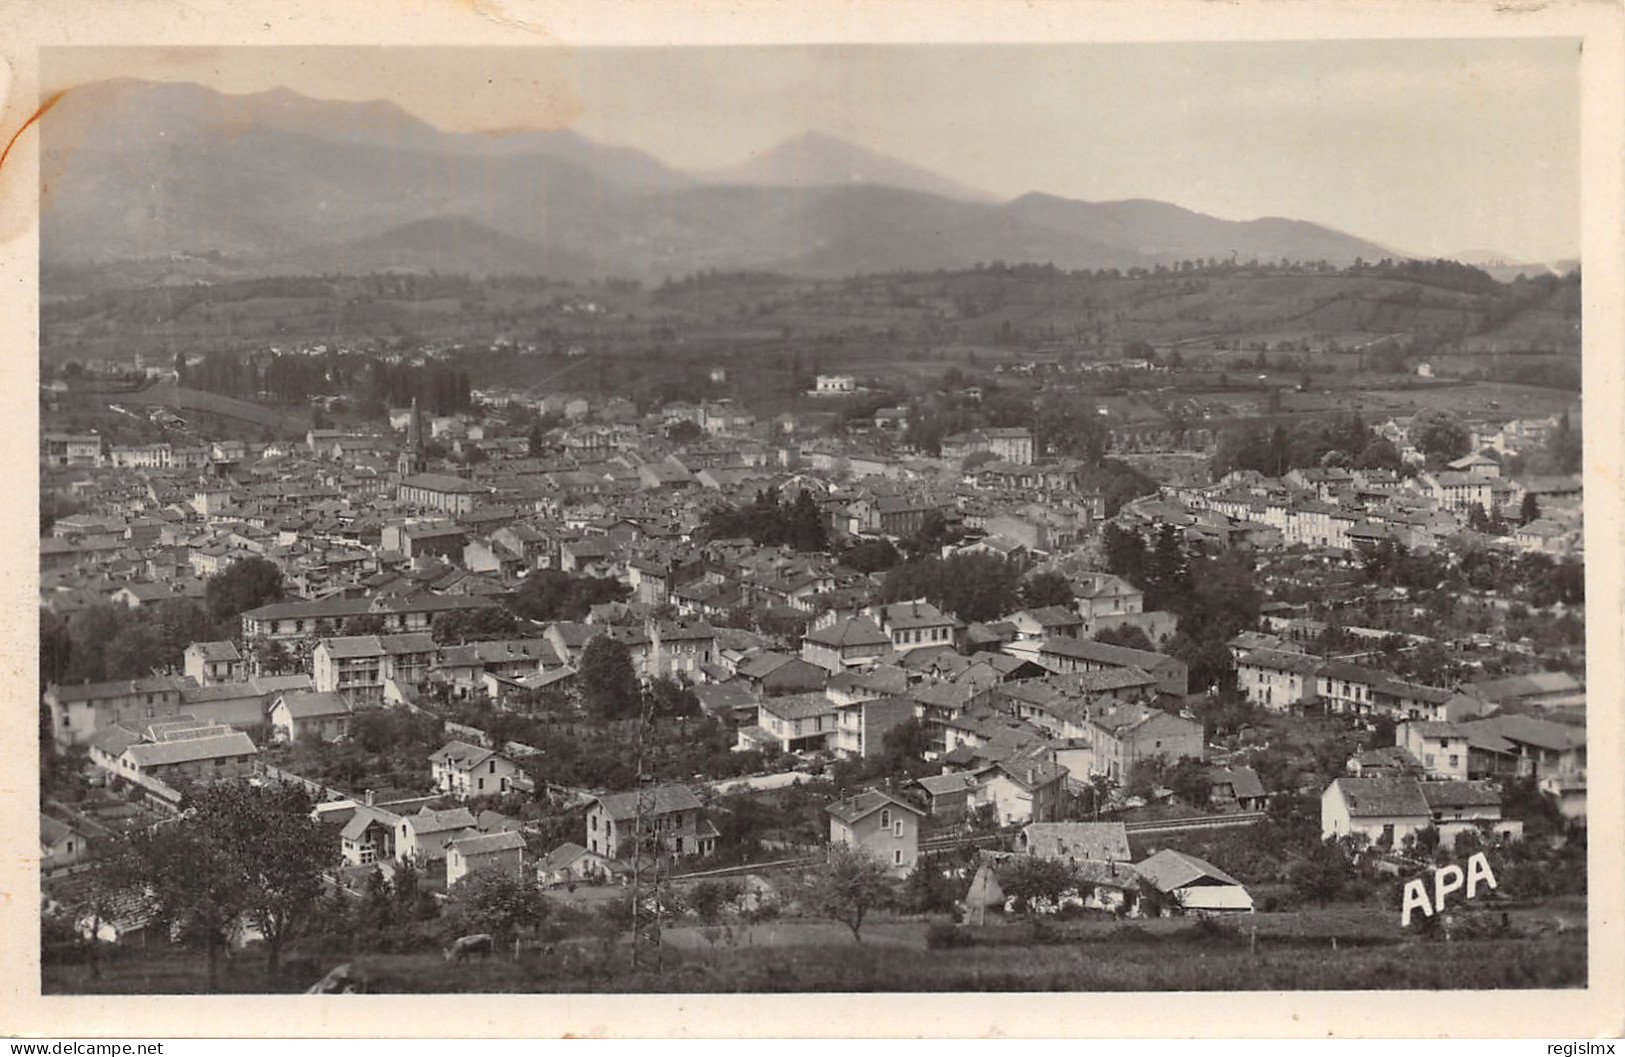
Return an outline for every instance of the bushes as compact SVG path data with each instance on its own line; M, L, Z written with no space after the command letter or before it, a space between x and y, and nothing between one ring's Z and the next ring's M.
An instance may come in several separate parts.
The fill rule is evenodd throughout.
M959 949L976 945L976 939L970 931L960 926L944 922L938 922L930 926L926 933L926 942L928 949L934 950L943 949Z

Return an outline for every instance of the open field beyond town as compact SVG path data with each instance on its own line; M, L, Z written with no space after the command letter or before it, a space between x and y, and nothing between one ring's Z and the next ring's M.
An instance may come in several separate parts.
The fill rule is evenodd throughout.
M1125 991L1459 989L1577 987L1586 981L1585 933L1435 943L1398 934L1391 911L1258 914L1206 930L1189 921L1050 925L1044 942L1034 942L1026 924L960 928L975 945L930 950L926 921L878 922L865 928L861 945L836 923L783 921L741 928L733 939L708 939L699 926L668 930L661 971L631 971L625 947L556 946L551 955L538 948L449 968L440 953L366 955L352 962L371 992L525 993L646 991L771 992L802 991ZM132 952L104 964L99 981L83 965L44 967L45 993L191 994L203 990L201 959L196 954ZM258 959L244 957L221 976L223 992L301 992L331 965L308 958L296 959L279 977L267 979ZM1257 927L1258 949L1250 949L1247 932Z

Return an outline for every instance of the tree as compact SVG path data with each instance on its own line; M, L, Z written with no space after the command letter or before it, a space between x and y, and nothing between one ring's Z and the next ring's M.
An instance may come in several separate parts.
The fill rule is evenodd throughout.
M205 595L210 615L217 620L234 619L242 613L281 599L285 593L282 572L275 563L260 557L252 557L233 563L223 572L209 579L206 584Z
M1294 865L1290 870L1289 877L1294 889L1301 898L1312 900L1323 906L1338 896L1352 875L1352 868L1343 848L1335 838L1329 838L1313 848L1307 858Z
M514 874L493 870L476 872L459 880L449 893L448 912L468 929L491 934L498 944L506 945L522 933L533 931L548 918L549 905L530 873Z
M819 913L845 924L852 932L855 942L861 943L861 927L869 911L885 904L892 897L892 885L885 866L866 849L843 843L830 845L828 869L814 883L811 902Z
M1191 586L1190 570L1178 529L1169 523L1160 527L1155 545L1150 555L1145 576L1145 606L1152 609L1177 609L1183 602Z
M1014 900L1017 910L1030 911L1042 904L1055 905L1067 891L1076 888L1078 882L1074 870L1063 861L1032 856L1017 856L1009 861L999 874L999 883L1006 895Z
M645 691L653 715L667 717L683 717L699 715L700 711L698 698L692 689L675 679L663 676L653 679Z
M1449 461L1465 455L1471 446L1471 434L1450 412L1435 408L1427 408L1415 415L1408 430L1412 442L1421 452L1436 461Z
M343 623L343 634L347 636L380 635L388 631L384 618L381 614L367 613L347 618Z
M885 732L882 738L881 757L887 774L893 775L915 777L927 770L925 753L930 747L925 729L918 717L911 716Z
M250 898L243 872L230 854L210 835L188 820L134 832L130 848L141 883L139 889L155 924L173 926L182 940L203 945L207 968L207 986L210 991L218 990L218 954L239 928Z
M1534 493L1526 492L1521 500L1519 519L1521 525L1527 525L1536 520L1540 517L1539 501Z
M635 715L641 701L641 688L632 664L630 652L625 643L604 634L589 641L583 652L578 674L584 702L590 711L605 719L620 719Z
M1112 627L1105 627L1096 632L1094 641L1134 649L1155 652L1156 646L1142 628L1129 624L1125 624Z
M1052 571L1032 573L1022 583L1020 589L1021 601L1026 608L1033 609L1051 606L1071 607L1075 597L1071 583L1063 574Z
M1373 437L1357 454L1354 461L1355 468L1364 470L1375 469L1398 470L1402 462L1400 454L1391 441L1382 437Z
M721 920L724 907L744 893L742 886L737 880L730 879L725 881L709 880L702 881L690 891L689 903L705 925L714 925Z
M829 545L823 515L817 503L808 491L802 489L788 508L786 519L787 542L793 549L804 552L825 551Z
M692 444L704 438L704 431L697 423L691 420L682 420L670 427L667 432L668 439L675 444Z
M459 644L474 641L509 638L517 634L517 622L512 614L496 606L472 610L453 610L436 616L431 626L431 634L437 644Z
M311 816L311 800L301 787L277 784L257 788L246 783L216 783L197 790L189 800L197 813L184 824L197 828L226 856L229 869L237 871L244 915L265 937L268 973L276 973L284 946L300 932L323 891L322 873L336 858L330 834Z
M842 564L855 571L863 573L870 573L888 570L897 564L902 559L895 547L889 539L864 540L842 553L839 560Z
M929 913L949 911L953 909L956 896L956 887L933 857L920 856L904 882L902 898L903 905L910 913Z

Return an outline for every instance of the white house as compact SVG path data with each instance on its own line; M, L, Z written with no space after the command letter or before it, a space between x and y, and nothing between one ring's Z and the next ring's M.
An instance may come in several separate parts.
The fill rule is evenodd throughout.
M826 811L830 817L830 844L842 843L866 850L896 874L905 874L912 869L917 858L920 821L925 813L913 805L877 790L869 790L850 798L828 805Z
M429 756L436 791L464 799L475 797L505 794L512 790L520 771L517 765L497 751L454 739Z

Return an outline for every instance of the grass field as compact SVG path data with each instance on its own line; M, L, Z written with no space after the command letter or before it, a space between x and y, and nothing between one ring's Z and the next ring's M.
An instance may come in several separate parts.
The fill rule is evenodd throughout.
M1101 920L1050 926L1037 935L1028 924L993 924L958 930L974 944L941 951L927 946L928 922L879 920L865 926L863 943L856 943L844 926L825 921L770 922L735 931L730 939L691 925L667 930L661 971L630 969L626 947L579 940L515 958L499 955L449 970L440 953L362 955L351 961L373 992L393 993L699 992L1060 990L1073 991L1469 989L1578 987L1585 985L1587 949L1584 931L1445 942L1420 940L1398 932L1392 912L1370 907L1335 907L1295 914L1257 914L1210 933L1186 919L1125 923ZM46 966L42 982L45 993L197 993L204 988L201 956L165 950L131 953L106 963L98 980L82 964ZM342 958L295 958L279 979L267 979L259 959L240 956L222 974L222 990L236 993L301 991ZM1256 926L1259 941L1253 950L1246 932Z

